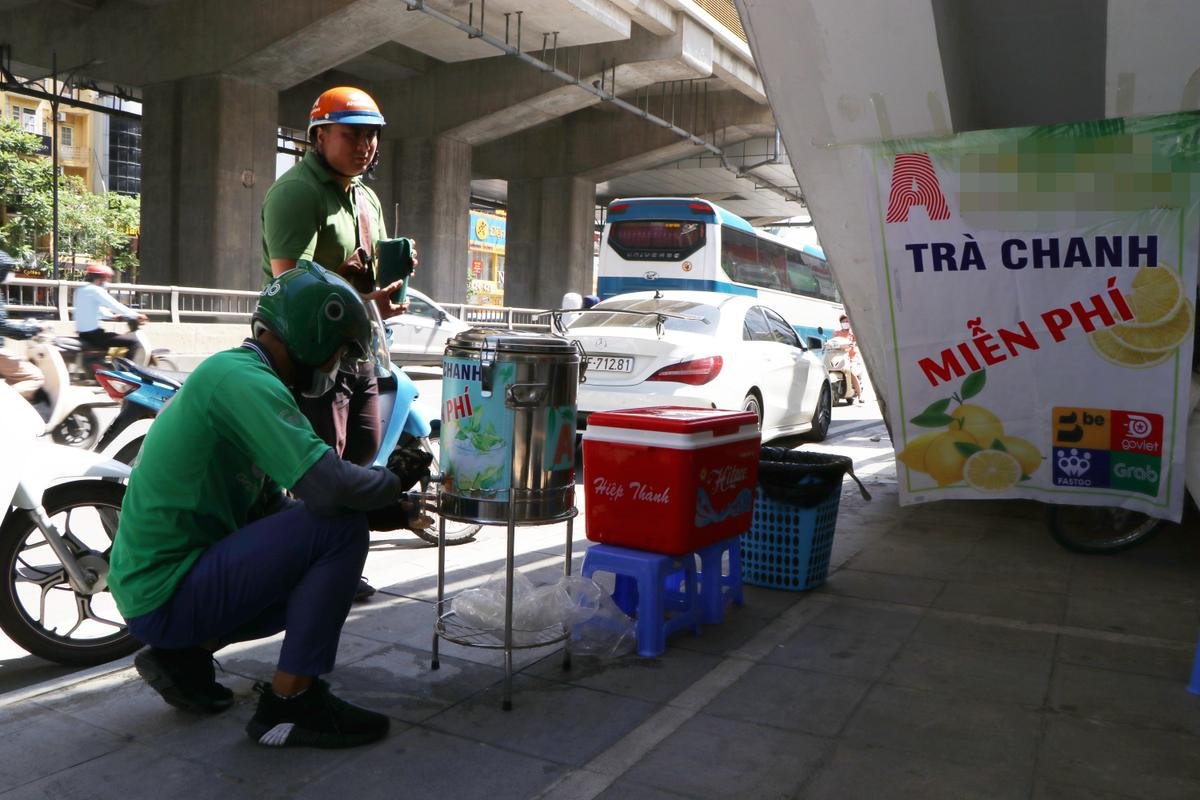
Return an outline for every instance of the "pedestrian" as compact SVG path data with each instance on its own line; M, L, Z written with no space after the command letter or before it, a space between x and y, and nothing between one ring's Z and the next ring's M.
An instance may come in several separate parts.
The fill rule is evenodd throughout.
M850 364L849 374L853 392L859 404L866 403L863 396L862 381L863 363L857 347L856 337L852 331L849 320L847 315L843 314L839 318L839 330L836 335L849 339L850 344L847 354Z
M245 729L252 739L267 746L349 747L381 739L389 729L388 717L339 700L321 677L333 670L340 635L368 549L367 510L392 507L408 514L402 495L413 479L380 467L363 468L337 457L300 413L292 393L312 397L326 393L339 367L369 358L371 333L367 311L359 295L344 279L304 260L265 287L252 319L250 339L203 361L153 423L131 477L111 553L107 583L132 636L150 646L134 657L137 671L170 705L193 712L216 713L232 706L232 692L216 681L211 653L227 644L285 633L273 681L260 684L257 710Z

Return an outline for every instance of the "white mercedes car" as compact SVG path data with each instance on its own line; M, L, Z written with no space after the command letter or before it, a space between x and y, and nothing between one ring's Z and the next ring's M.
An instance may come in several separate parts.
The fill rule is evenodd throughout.
M817 442L825 438L831 419L831 390L822 359L808 350L789 322L751 297L711 292L665 291L620 294L576 315L567 328L566 337L579 341L587 355L586 378L577 391L581 426L591 412L648 406L669 405L752 410L758 415L764 441L786 435L806 433Z
M402 366L411 365L440 366L446 343L450 338L469 328L468 324L447 311L420 291L409 288L407 295L409 307L406 313L387 320L388 348L392 361Z

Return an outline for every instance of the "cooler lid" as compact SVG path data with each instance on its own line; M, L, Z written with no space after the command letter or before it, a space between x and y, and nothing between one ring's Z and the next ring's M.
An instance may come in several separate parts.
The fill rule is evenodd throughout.
M737 432L747 425L757 425L757 417L754 412L670 406L640 408L590 413L587 423L589 427L596 426L688 434L710 431L717 435L727 435Z
M569 355L577 352L572 342L564 338L535 332L509 330L501 328L473 327L454 336L447 343L447 348L456 348L479 351L486 350L515 353L558 354Z

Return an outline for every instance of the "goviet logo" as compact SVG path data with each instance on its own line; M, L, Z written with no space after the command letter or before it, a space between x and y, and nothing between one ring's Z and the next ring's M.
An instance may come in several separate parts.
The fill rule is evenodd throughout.
M909 210L915 206L924 207L930 221L943 221L949 219L950 211L928 153L908 153L895 155L888 205L885 223L908 222Z

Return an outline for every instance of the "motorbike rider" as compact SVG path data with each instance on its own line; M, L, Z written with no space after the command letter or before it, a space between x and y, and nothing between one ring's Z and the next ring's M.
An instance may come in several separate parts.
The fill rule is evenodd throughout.
M117 334L100 328L101 321L114 315L128 321L147 322L147 316L116 301L106 290L107 285L114 275L112 268L102 264L90 264L85 271L85 285L74 291L74 316L79 339L87 345L95 348L106 349L117 347L126 348L128 358L136 361L141 347L133 334Z
M375 285L371 267L376 243L387 235L380 200L361 179L378 165L379 135L386 122L373 97L354 87L335 87L320 94L311 108L307 134L309 146L302 160L280 176L267 192L262 209L264 281L283 274L303 258L337 266L332 270L350 282L384 319L406 312L408 304L393 304L388 296L400 287L399 281L379 290ZM297 397L298 404L318 435L342 457L361 466L373 462L382 438L377 378L369 369L357 373L339 372L332 392L317 398ZM364 580L358 598L365 599L375 592Z
M216 681L211 652L230 643L286 632L272 683L260 684L257 710L245 729L250 737L268 746L349 747L381 739L388 731L388 718L337 699L320 677L333 669L340 636L368 550L367 510L393 507L406 514L410 507L400 498L415 476L394 474L398 468L360 467L337 457L298 410L293 391L312 398L327 393L339 367L367 359L372 335L362 297L343 278L305 260L266 285L252 319L252 338L201 363L151 428L129 483L110 559L109 588L133 636L150 646L134 657L137 671L170 705L196 712L216 713L232 705L232 693ZM298 500L285 497L279 487L287 488Z
M849 376L853 392L860 404L865 403L862 390L861 375L863 368L861 359L857 346L856 338L851 329L849 320L847 315L843 314L839 318L839 330L835 335L847 338L850 344L847 354L850 364Z
M27 359L4 349L4 340L6 336L16 339L23 340L31 338L38 333L39 328L35 323L9 321L7 317L6 304L6 296L0 296L0 378L10 385L27 400L34 401L44 382L44 375L38 367ZM7 283L11 276L13 264L6 259L0 257L0 284Z

